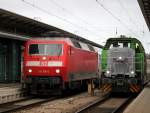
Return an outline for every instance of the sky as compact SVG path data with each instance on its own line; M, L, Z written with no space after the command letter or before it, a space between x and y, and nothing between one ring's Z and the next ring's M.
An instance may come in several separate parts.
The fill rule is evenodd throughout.
M48 24L65 30L83 37L87 39L95 42L99 44L104 45L107 39L111 37L117 37L120 35L124 35L137 38L138 39L142 42L145 48L146 52L150 52L150 31L149 31L141 11L139 6L137 0L0 0L0 8L31 18Z

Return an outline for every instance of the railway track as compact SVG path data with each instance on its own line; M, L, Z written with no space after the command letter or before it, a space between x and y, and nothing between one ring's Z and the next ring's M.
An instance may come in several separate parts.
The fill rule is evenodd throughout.
M9 103L5 104L1 104L0 107L0 113L9 113L19 110L31 107L42 104L43 103L55 100L55 99L59 97L52 97L50 98L29 98L22 100Z
M114 97L109 95L105 97L103 97L103 98L96 101L88 105L83 108L82 108L75 112L76 113L118 113L122 112L125 108L135 97L131 96L132 97Z

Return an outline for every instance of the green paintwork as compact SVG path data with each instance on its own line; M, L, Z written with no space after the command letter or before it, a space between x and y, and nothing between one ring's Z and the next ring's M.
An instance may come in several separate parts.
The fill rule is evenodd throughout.
M102 71L105 71L107 66L107 50L103 49L102 51L101 64L102 68L101 66Z
M136 71L138 72L142 72L143 75L144 71L144 54L142 53L136 53L135 58L136 56L135 60L136 64L135 67L136 65Z

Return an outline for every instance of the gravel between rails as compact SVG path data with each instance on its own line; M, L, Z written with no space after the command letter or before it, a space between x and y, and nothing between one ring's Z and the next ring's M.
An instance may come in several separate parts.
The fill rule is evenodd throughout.
M122 108L123 110L124 105L132 99L131 97L111 97L108 96L99 101L97 101L97 103L92 104L94 105L88 106L78 112L75 113L116 113L120 111Z
M95 95L94 96L90 96L86 93L81 93L77 95L74 95L69 97L56 99L56 100L48 102L41 104L41 105L26 109L22 110L20 110L12 113L73 113L79 109L80 108L84 107L84 106L89 104L98 99L103 97L106 94L99 92L101 91L96 90L98 91L95 91Z

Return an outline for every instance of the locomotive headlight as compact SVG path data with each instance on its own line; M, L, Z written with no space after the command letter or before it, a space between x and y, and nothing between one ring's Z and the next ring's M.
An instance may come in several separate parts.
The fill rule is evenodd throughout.
M120 55L119 60L122 60L122 57Z
M56 69L56 72L57 74L60 73L60 69Z
M130 77L135 77L135 72L133 71L130 72Z
M41 58L44 60L46 60L46 57Z
M32 71L32 69L29 69L28 72L31 73Z
M111 77L110 71L108 69L105 74L106 77Z
M107 69L106 74L110 74L110 71L108 70Z
M134 71L131 71L132 76L134 73Z

